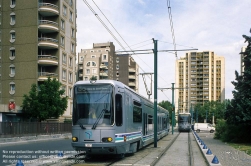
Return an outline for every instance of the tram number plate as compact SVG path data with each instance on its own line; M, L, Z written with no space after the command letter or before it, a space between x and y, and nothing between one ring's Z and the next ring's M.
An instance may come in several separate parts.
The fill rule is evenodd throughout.
M92 144L85 144L85 147L92 147Z

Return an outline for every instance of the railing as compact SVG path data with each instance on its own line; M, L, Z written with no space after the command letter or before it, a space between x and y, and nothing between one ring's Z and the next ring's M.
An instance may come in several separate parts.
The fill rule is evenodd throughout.
M42 60L43 59L57 60L56 61L59 59L55 56L47 55L38 55L38 59Z
M38 72L38 75L41 76L57 76L59 75L55 73L45 72Z
M73 124L69 122L67 123L61 123L41 122L0 122L0 138L9 137L14 137L19 136L17 137L24 136L42 135L44 134L48 135L53 134L58 134L67 133L71 132L72 125Z
M45 20L39 20L39 24L42 25L46 25L44 24L48 25L52 25L56 27L58 27L58 23L53 21Z
M58 40L51 38L41 37L43 38L38 38L38 41L44 41L53 42L58 44Z
M48 7L54 8L58 10L58 6L55 5L50 3L39 3L39 7L45 7L43 6Z

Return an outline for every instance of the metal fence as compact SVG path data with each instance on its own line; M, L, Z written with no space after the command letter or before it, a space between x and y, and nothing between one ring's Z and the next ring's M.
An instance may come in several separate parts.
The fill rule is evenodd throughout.
M72 123L62 123L42 122L0 122L0 138L8 137L27 136L41 135L45 134L47 135L54 134L58 134L67 133L71 132Z

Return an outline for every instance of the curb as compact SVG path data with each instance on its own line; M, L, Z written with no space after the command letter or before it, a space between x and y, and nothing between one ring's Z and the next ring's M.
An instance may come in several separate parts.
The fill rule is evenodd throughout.
M193 134L199 147L200 147L200 150L202 153L207 162L208 165L213 166L222 166L219 161L216 155L213 155L213 153L211 151L206 145L200 138L194 130L193 133Z

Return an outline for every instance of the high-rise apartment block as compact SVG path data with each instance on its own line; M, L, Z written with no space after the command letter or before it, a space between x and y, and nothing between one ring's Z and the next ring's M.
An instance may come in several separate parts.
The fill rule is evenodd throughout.
M214 52L208 51L201 52L188 52L185 57L183 57L176 61L176 87L179 87L175 91L175 102L176 112L190 112L190 107L196 104L202 104L208 101L220 101L222 102L225 98L225 58L222 56L217 56Z
M28 94L32 84L41 85L48 77L55 78L62 83L62 87L66 91L65 95L69 96L68 107L63 116L63 118L71 118L72 98L72 90L75 80L76 38L76 0L1 0L0 3L0 115L0 121L16 121L20 119L18 116L21 111L21 106L24 94Z
M136 91L138 91L138 66L131 56L127 55L116 55L115 52L115 47L113 43L112 42L108 42L106 43L93 43L93 48L89 49L81 49L81 51L78 55L78 80L90 80L93 76L97 79L105 79L116 80L122 82L130 87Z

